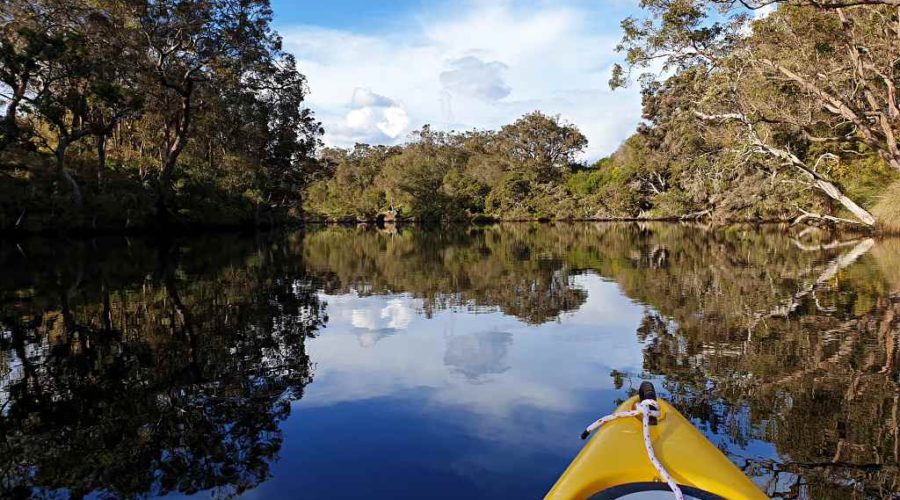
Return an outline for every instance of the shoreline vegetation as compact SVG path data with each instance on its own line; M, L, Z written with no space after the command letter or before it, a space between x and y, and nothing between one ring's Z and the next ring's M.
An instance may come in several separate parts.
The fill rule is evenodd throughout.
M323 127L306 106L307 80L272 26L273 13L267 0L124 2L120 0L9 0L0 7L0 233L53 233L175 232L199 229L265 227L311 223L562 221L701 221L708 224L781 222L838 225L887 233L900 233L900 105L897 100L900 21L894 0L843 1L733 2L722 0L645 0L641 16L622 21L624 65L615 65L609 84L613 89L639 83L643 97L643 122L615 153L592 164L581 160L588 141L576 125L536 110L496 130L438 131L426 125L410 134L407 143L389 146L360 144L348 149L322 147Z

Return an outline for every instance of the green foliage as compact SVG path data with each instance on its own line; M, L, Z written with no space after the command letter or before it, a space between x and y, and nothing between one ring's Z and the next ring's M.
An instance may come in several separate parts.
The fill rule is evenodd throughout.
M576 127L562 123L556 118L549 117L537 111L524 116L512 124L502 127L492 145L494 150L507 158L513 167L529 176L533 176L539 181L544 182L558 179L559 175L569 169L575 158L587 145L587 139Z
M400 152L396 149L379 146L358 145L352 151L326 150L321 161L331 165L326 168L331 171L321 179L311 184L307 190L304 205L305 209L325 218L339 220L372 217L387 207L385 191L376 185L379 172L387 160Z
M271 29L272 12L267 0L197 1L187 8L180 1L137 2L70 0L12 0L0 3L0 87L8 98L0 140L4 171L0 171L0 192L16 192L0 204L0 229L114 229L170 223L216 225L269 223L300 218L300 194L316 170L313 156L323 131L303 102L308 90L294 58L282 50L280 36Z
M374 219L380 214L392 210L402 218L428 221L469 219L481 215L510 219L566 218L579 216L578 200L566 186L566 179L573 167L576 156L586 147L586 140L576 127L535 111L496 132L445 133L432 131L428 126L413 134L413 140L404 146L391 148L360 145L349 151L327 150L322 154L323 176L308 188L304 207L315 216L331 220Z
M496 185L492 188L485 201L485 206L488 213L498 215L505 214L509 218L528 218L529 213L525 203L531 193L532 186L528 180L523 178L517 172L510 172Z
M605 182L604 181L606 176L598 169L596 170L581 170L573 174L567 179L566 186L574 195L583 197L588 195L595 194Z
M301 219L370 220L383 216L420 220L460 220L483 215L503 219L643 218L707 217L715 220L792 220L803 210L846 217L860 216L849 198L867 210L883 199L884 188L900 177L900 153L895 69L885 63L898 60L893 12L876 3L844 11L805 1L782 5L767 17L755 20L737 3L714 0L648 0L642 3L646 16L624 20L622 45L627 65L614 68L611 84L620 86L661 60L668 76L641 75L644 121L614 154L589 167L577 163L588 142L577 127L536 110L495 131L437 132L426 125L401 147L358 145L351 150L327 149L316 155L323 129L305 106L306 80L272 28L272 12L267 0L201 0L188 9L179 1L137 2L70 0L11 0L0 4L0 86L7 101L1 129L0 229L121 228L174 222L202 224L262 224Z
M624 53L628 68L616 66L610 83L613 88L628 84L634 73L640 73L646 123L614 158L633 175L642 210L650 214L704 213L716 218L795 218L802 210L851 217L870 225L872 217L864 210L872 207L885 187L900 175L900 126L895 89L898 84L894 63L900 55L895 39L900 33L890 2L781 2L772 2L777 8L769 15L755 19L751 11L764 3L711 0L649 0L642 2L643 14L623 21L623 39L618 49ZM662 63L666 77L661 80L656 65Z

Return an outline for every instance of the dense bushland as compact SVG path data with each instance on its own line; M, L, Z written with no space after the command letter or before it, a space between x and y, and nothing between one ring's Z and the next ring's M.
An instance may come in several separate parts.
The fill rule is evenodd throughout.
M271 27L272 12L267 0L122 1L52 0L11 0L0 5L0 96L4 100L0 132L0 228L26 230L85 228L121 229L136 226L270 224L308 219L349 221L398 218L407 220L676 218L712 220L796 220L898 226L900 178L900 111L896 93L900 55L900 22L894 0L735 2L727 0L643 0L643 16L623 21L625 66L615 66L610 83L615 88L639 81L643 94L643 122L614 154L590 165L583 161L587 139L575 125L536 111L494 131L438 132L425 125L400 146L356 144L352 149L319 148L322 129L304 103L307 82ZM755 9L775 6L767 15L755 15Z
M311 162L322 129L303 104L307 91L305 77L298 71L294 58L282 50L280 36L271 28L272 12L267 0L130 1L44 0L10 0L0 4L0 85L4 111L0 131L0 228L34 230L49 228L121 228L173 223L231 224L275 221L297 216L305 169Z

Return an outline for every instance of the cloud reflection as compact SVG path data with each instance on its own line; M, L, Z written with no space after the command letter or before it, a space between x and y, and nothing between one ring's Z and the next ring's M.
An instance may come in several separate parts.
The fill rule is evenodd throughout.
M326 406L357 400L385 397L409 397L413 393L431 407L459 409L494 420L502 419L523 407L551 411L569 411L582 405L577 396L579 389L591 391L613 387L609 374L612 369L633 373L641 371L642 359L640 345L635 342L635 332L642 318L643 308L622 295L617 286L594 275L574 276L573 285L587 291L587 300L579 310L564 315L557 321L533 326L499 312L474 314L460 310L439 310L430 319L421 314L423 301L405 295L383 296L360 296L355 293L322 297L328 304L330 319L326 331L309 345L310 354L316 365L316 382L308 387L301 406Z
M444 357L444 364L463 375L469 380L475 382L483 380L487 375L503 373L510 368L504 362L513 337L509 332L488 331L449 337L446 341L446 351Z

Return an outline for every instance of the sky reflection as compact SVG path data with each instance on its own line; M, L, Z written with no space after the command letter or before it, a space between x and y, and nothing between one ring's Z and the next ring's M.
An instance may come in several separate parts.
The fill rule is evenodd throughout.
M417 495L416 491L397 491L391 481L408 481L412 489L415 475L428 484L430 494L446 481L449 496L460 498L468 494L506 497L515 490L528 497L548 487L581 444L577 437L582 424L613 407L614 399L625 394L614 389L610 371L641 372L642 350L634 335L645 309L621 294L617 285L592 274L572 277L573 286L587 291L587 301L578 311L563 314L557 321L534 326L493 309L454 308L435 312L430 319L423 314L421 301L405 295L360 296L354 292L338 296L321 295L330 316L326 329L307 346L315 365L315 379L284 425L286 439L283 457L274 467L274 478L255 492L262 496L295 487L314 494L324 481L321 475L341 471L342 480L326 493L343 498ZM347 441L345 446L316 445L325 436ZM426 454L428 466L415 455ZM298 475L287 470L311 471Z

